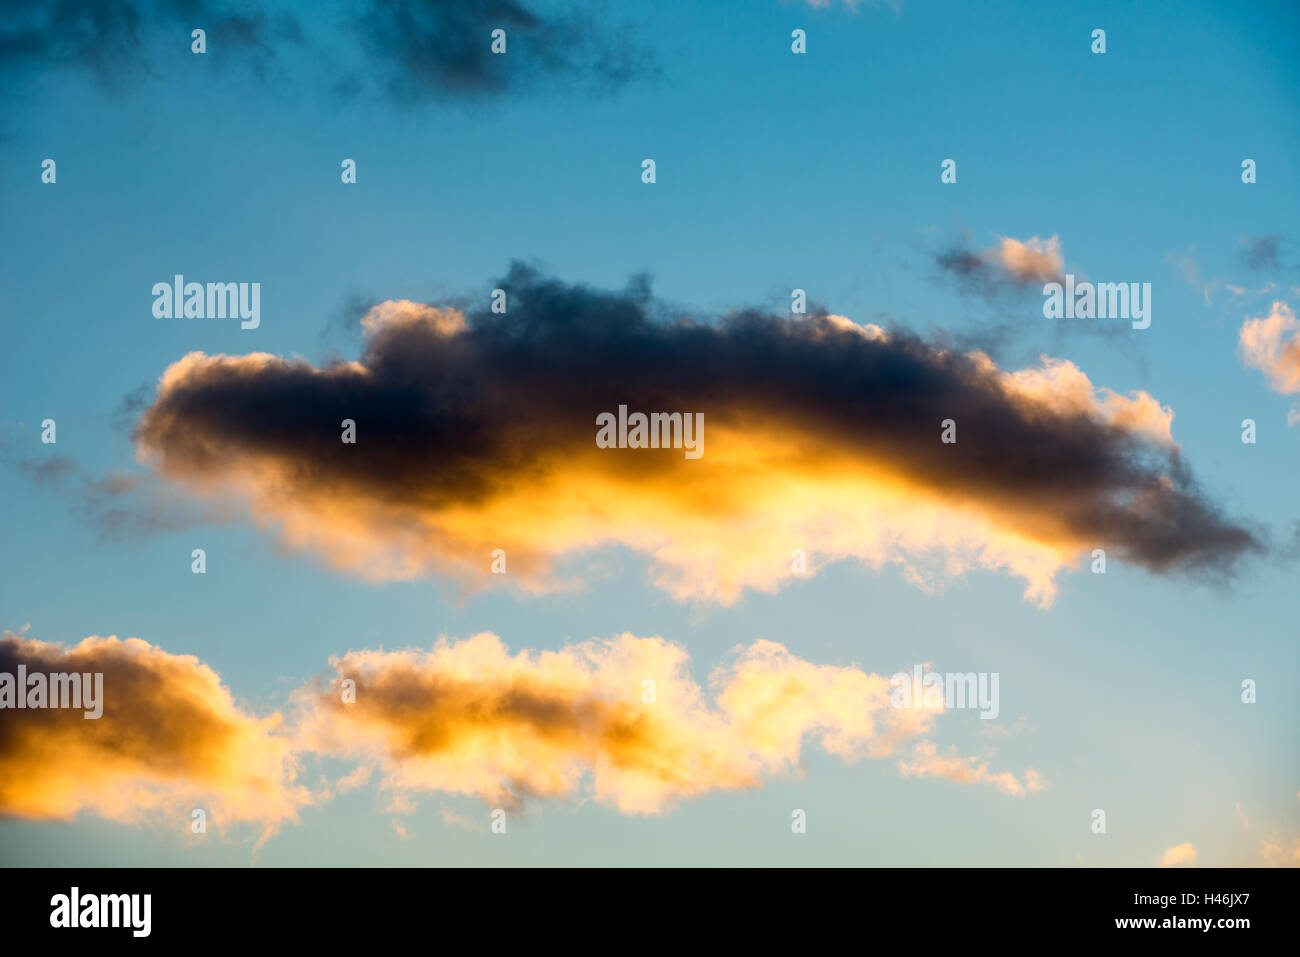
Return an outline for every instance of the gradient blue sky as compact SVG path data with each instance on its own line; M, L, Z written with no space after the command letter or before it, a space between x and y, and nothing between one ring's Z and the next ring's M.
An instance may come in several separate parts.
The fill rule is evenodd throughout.
M1300 240L1300 10L1292 3L945 4L905 0L892 7L758 3L623 3L596 8L596 19L651 53L660 70L604 95L549 83L492 97L401 105L372 90L340 98L329 64L293 45L278 49L268 77L187 53L188 31L115 90L76 70L47 71L6 86L0 162L4 350L0 350L1 499L0 626L70 645L91 634L133 636L204 660L255 711L283 705L289 691L349 648L400 648L491 629L512 648L549 648L626 631L684 642L699 680L736 644L771 638L807 660L888 674L924 660L943 670L1000 672L1004 737L990 738L973 712L944 716L938 739L1007 769L1038 768L1049 787L1024 799L936 778L903 779L890 759L847 764L811 748L802 774L684 802L661 816L634 818L586 801L539 803L503 838L443 821L441 809L487 824L481 801L430 794L395 834L384 796L366 788L307 811L255 853L248 832L193 839L173 824L139 828L83 817L71 822L0 821L0 860L14 864L610 864L1153 865L1167 847L1192 841L1201 864L1259 864L1264 841L1292 846L1300 836L1296 566L1270 554L1218 586L1151 574L1113 559L1105 576L1068 572L1049 611L1022 600L1020 580L979 571L934 594L852 562L727 608L680 604L647 586L643 559L613 551L617 573L577 594L537 598L497 590L460 601L447 582L364 584L302 553L291 556L246 521L102 540L73 502L16 466L55 451L38 443L41 419L58 420L58 451L94 474L140 470L116 409L187 351L356 356L347 303L482 297L516 257L564 279L612 289L647 271L659 297L699 311L788 306L791 288L852 319L963 333L1008 320L1015 330L995 356L1015 368L1045 352L1075 361L1098 385L1149 392L1174 410L1173 434L1209 496L1281 539L1296 519L1300 429L1285 424L1289 402L1237 359L1237 329L1277 298L1300 306L1300 256L1291 244L1277 269L1249 270L1242 242L1271 234ZM1034 292L989 304L939 277L934 251L965 231L976 248L1002 237L1059 236L1068 268L1097 278L1153 283L1152 327L1107 338L1055 331ZM150 287L173 275L262 282L262 326L155 320ZM331 4L309 26L344 51L346 5ZM1174 258L1192 257L1207 288L1188 283ZM790 30L808 30L808 55L790 54ZM358 184L339 184L342 158L358 161ZM808 811L808 834L790 834L791 808ZM1240 681L1259 681L1259 703L1240 704ZM58 185L40 183L42 158L58 160ZM943 158L958 160L958 184L939 184ZM189 573L193 547L207 549L208 574ZM1107 810L1109 834L1090 833L1091 809ZM1258 184L1240 183L1242 158L1258 161ZM1258 420L1258 444L1240 442L1242 418ZM1106 28L1108 53L1090 54L1089 33ZM658 183L640 183L642 158L656 159Z

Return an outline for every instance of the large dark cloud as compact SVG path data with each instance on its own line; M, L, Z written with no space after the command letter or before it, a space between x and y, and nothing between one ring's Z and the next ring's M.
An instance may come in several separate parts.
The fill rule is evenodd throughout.
M1017 373L1002 372L987 357L941 349L903 330L884 331L832 316L784 317L744 309L710 321L674 316L640 279L619 293L569 285L517 263L499 284L508 293L508 314L470 313L397 301L371 310L363 356L318 368L300 359L190 355L170 368L135 434L142 455L165 475L209 494L230 482L254 500L259 517L287 524L289 538L339 557L341 543L369 536L405 553L404 570L472 563L496 542L513 544L527 572L547 559L607 539L646 549L660 562L735 585L773 583L710 554L710 537L765 531L751 546L789 555L786 531L825 555L892 561L891 545L846 542L850 530L874 537L867 514L845 517L861 501L913 503L982 522L986 563L1032 574L989 543L1002 534L1059 556L1084 547L1108 547L1152 570L1223 569L1261 544L1252 532L1227 518L1199 491L1168 432L1172 413L1143 392L1128 398L1093 386L1072 363L1054 362ZM704 458L690 462L680 450L612 450L595 448L595 417L621 404L633 410L703 412L706 425ZM532 535L518 530L541 520L514 516L530 497L549 522ZM626 516L644 511L652 502L664 525L655 531ZM958 548L952 536L929 532L919 547ZM357 422L358 445L340 442L342 419ZM944 419L957 421L958 443L939 441ZM898 531L900 552L924 518Z

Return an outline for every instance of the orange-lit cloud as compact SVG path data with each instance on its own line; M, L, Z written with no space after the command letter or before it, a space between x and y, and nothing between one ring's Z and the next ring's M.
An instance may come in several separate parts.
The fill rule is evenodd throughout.
M191 656L173 655L138 639L89 638L72 649L8 634L0 643L0 672L103 672L103 717L88 721L79 710L30 709L0 712L0 814L40 819L69 818L82 811L125 823L161 822L185 828L194 806L206 809L214 825L253 821L268 835L303 808L376 781L388 797L387 813L406 814L425 793L471 795L503 808L530 800L586 797L628 814L659 814L684 799L719 791L756 788L772 777L798 773L811 746L849 762L898 754L911 745L918 760L901 765L904 774L935 774L960 782L986 782L1013 796L1039 789L1038 773L994 772L976 758L937 758L932 738L942 707L894 708L889 678L850 666L818 665L796 657L780 644L761 640L736 650L708 676L707 690L692 678L686 649L673 642L624 634L547 651L511 653L496 635L485 633L460 641L442 640L430 650L357 650L332 660L333 676L299 687L288 719L258 719L238 708L216 674ZM307 759L342 761L347 771L311 790L301 784Z
M1059 237L1054 235L1044 240L1036 236L1024 241L1008 237L1001 237L998 245L987 254L991 260L997 263L1017 280L1041 282L1061 281L1064 266Z
M840 558L898 567L916 584L932 588L976 567L1008 572L1025 580L1027 598L1050 604L1057 573L1096 547L1106 548L1153 571L1223 569L1259 543L1199 494L1172 440L1172 411L1143 391L1125 396L1095 385L1073 363L1045 358L1036 368L1005 372L982 353L962 354L840 316L776 317L743 311L711 323L669 318L643 285L611 294L563 284L518 266L501 282L510 297L506 316L398 301L376 305L362 321L366 344L361 360L322 366L270 355L187 355L167 369L135 433L142 461L198 496L235 502L292 547L320 553L335 567L375 580L446 574L472 587L496 580L535 590L567 589L581 578L568 564L602 546L621 545L650 556L652 581L678 598L733 602L747 587L771 591L795 576L801 549L809 572ZM633 411L703 414L702 458L688 459L682 449L598 448L597 417L622 405ZM493 579L490 566L494 550L504 550L507 575ZM341 442L343 420L355 422L356 444ZM940 441L948 418L956 422L956 444Z
M1292 837L1288 839L1276 838L1265 841L1261 844L1260 855L1266 866L1275 867L1300 867L1300 837Z
M934 741L922 740L915 745L911 759L899 759L900 772L906 777L917 776L937 776L964 783L988 783L1007 795L1022 796L1042 790L1045 785L1039 773L1031 768L1020 777L1008 772L993 772L989 770L987 763L974 756L960 756L954 753L940 755Z
M102 673L102 715L88 720L83 709L45 708L0 711L0 815L44 819L68 819L83 811L113 820L188 829L193 808L202 808L214 828L240 822L258 823L269 833L313 800L306 790L291 783L296 773L290 745L279 733L279 716L258 718L240 709L215 672L190 655L174 655L137 638L89 637L70 648L6 632L0 642L0 672L17 676L21 665L27 674Z
M1273 390L1288 395L1300 393L1300 322L1285 302L1275 301L1268 316L1246 320L1239 331L1239 353L1246 366L1260 370L1266 375ZM1300 411L1293 410L1288 420L1289 425L1300 421Z
M888 755L930 730L941 708L908 710L891 706L889 679L854 667L818 666L795 656L779 644L761 640L741 650L710 675L711 697L690 677L685 648L661 639L625 635L548 652L511 654L496 635L485 633L457 643L442 642L431 651L359 651L334 659L330 684L301 692L303 748L372 763L386 788L398 794L438 791L477 796L496 806L513 806L529 798L558 798L586 794L625 813L660 813L679 800L718 790L753 788L770 776L795 773L810 742L846 761ZM1038 789L1040 778L1029 770L1022 785L1011 773L995 774L974 759L952 758L964 766L963 773L932 771L959 781L989 781L1010 795ZM355 701L345 701L345 679L355 683Z
M1189 841L1167 848L1159 861L1158 867L1167 867L1185 865L1191 866L1195 865L1197 854L1195 846Z
M998 237L998 242L991 248L972 250L964 242L939 254L936 261L941 268L961 280L967 288L989 294L1000 285L1024 286L1052 282L1064 282L1064 261L1059 237L1054 235L1046 239L1034 236L1022 241L1011 237Z

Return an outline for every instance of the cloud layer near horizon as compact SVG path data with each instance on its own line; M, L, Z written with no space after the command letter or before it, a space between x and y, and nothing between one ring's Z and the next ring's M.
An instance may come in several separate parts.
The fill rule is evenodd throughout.
M506 550L509 580L535 591L574 585L562 562L603 546L622 545L651 557L653 582L678 598L732 602L747 588L771 590L792 577L792 551L803 549L811 567L851 556L873 567L897 563L915 583L935 586L974 567L1005 570L1024 579L1028 598L1050 604L1057 572L1098 546L1156 572L1223 570L1260 543L1199 493L1171 438L1172 411L1143 391L1125 396L1096 386L1072 363L1045 357L1037 367L1004 372L982 353L960 354L914 337L831 315L788 317L741 310L706 322L675 316L639 281L616 293L562 283L517 264L499 284L508 294L507 315L395 300L377 305L362 319L366 345L360 360L322 366L262 353L240 356L189 354L167 369L135 432L140 459L200 497L233 499L291 546L320 553L335 567L375 580L446 574L471 587L489 582L492 551ZM704 456L690 461L680 449L602 449L595 442L597 416L624 404L632 411L704 413ZM344 418L356 421L356 445L339 441ZM940 442L944 419L956 420L957 443Z
M710 674L708 695L690 675L687 651L676 643L626 634L548 651L511 653L497 636L486 632L461 641L440 640L431 650L357 650L331 660L332 677L300 686L287 719L254 717L238 708L216 674L192 656L171 654L138 639L88 638L72 649L7 633L0 641L0 670L103 671L104 716L87 721L80 710L34 709L6 712L0 726L0 816L65 819L83 811L123 823L169 820L188 827L191 806L208 808L216 824L256 821L267 835L308 807L377 774L396 807L409 807L415 796L434 792L475 796L494 806L515 807L531 799L589 797L629 814L661 813L681 800L715 791L760 787L767 778L797 772L809 743L846 761L911 752L901 772L990 785L1017 797L1042 787L1036 771L994 773L978 758L940 757L929 736L941 707L893 708L889 678L850 666L815 665L766 640L738 649ZM353 768L345 777L310 790L299 783L306 757L343 759ZM355 701L343 703L343 680L355 682Z

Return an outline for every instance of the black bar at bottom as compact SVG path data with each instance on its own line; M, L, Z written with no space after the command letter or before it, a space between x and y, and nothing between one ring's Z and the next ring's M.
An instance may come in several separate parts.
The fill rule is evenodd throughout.
M698 926L704 934L742 937L787 931L824 939L845 932L865 946L890 938L922 944L942 932L953 943L1020 941L1035 937L1186 943L1195 938L1229 946L1255 938L1294 939L1297 871L1279 869L905 869L567 870L542 874L534 870L318 869L9 868L1 871L0 917L7 945L21 940L135 946L263 942L299 945L417 934L432 947L452 946L457 937L427 935L460 929L473 938L485 930L496 945L515 933L579 944L603 926L651 939L672 929Z

